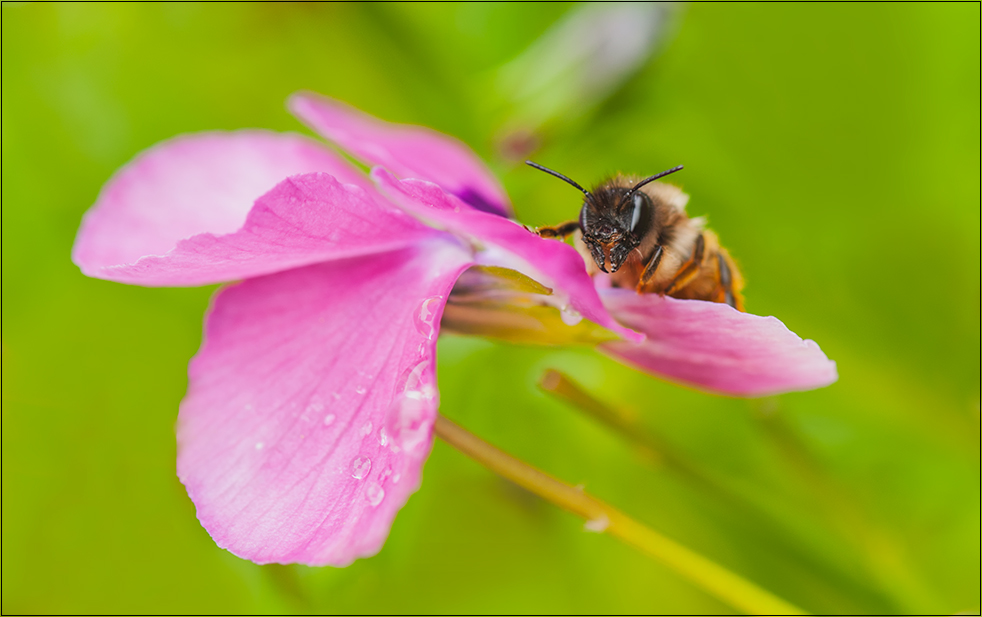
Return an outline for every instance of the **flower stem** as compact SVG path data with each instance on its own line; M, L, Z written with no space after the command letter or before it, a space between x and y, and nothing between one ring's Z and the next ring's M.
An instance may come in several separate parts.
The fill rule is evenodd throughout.
M452 446L494 472L572 513L585 518L589 529L608 533L654 558L715 597L746 613L776 615L798 615L806 613L704 557L648 528L598 499L511 456L479 438L439 414L434 426L435 434Z

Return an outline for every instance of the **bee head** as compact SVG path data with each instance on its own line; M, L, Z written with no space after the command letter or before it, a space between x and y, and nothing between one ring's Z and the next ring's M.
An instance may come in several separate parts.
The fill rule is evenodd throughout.
M646 194L638 193L628 196L629 189L621 187L595 189L585 200L580 213L580 227L583 234L582 238L601 271L612 273L617 271L623 264L631 252L640 244L640 240L651 221L651 203Z
M630 188L612 186L599 188L592 193L564 175L527 160L528 165L555 176L580 190L586 196L580 213L579 224L583 240L599 268L605 272L614 273L621 267L629 255L640 243L641 239L652 224L653 217L651 200L645 193L638 191L646 184L682 169L681 165L644 179Z

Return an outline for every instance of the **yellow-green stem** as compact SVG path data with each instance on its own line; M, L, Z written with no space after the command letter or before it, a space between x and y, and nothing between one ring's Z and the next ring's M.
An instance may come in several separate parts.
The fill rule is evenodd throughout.
M600 500L513 457L489 444L442 416L437 416L434 432L446 442L492 471L555 504L585 519L594 531L602 531L616 537L661 562L680 575L709 593L737 609L751 614L794 615L805 614L801 610L702 556L648 528Z

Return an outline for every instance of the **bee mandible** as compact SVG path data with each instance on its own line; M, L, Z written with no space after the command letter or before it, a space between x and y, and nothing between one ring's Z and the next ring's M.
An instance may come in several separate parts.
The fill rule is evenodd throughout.
M638 293L656 293L684 299L693 299L725 303L743 312L743 279L730 255L720 244L715 233L705 227L705 218L690 218L684 210L689 197L677 187L657 180L682 169L682 165L642 179L620 175L599 184L590 192L568 177L531 161L525 161L528 165L552 175L580 190L585 196L578 219L553 226L536 228L535 233L546 238L563 238L574 234L575 245L584 256L591 274L601 271L609 274L612 287L635 288Z

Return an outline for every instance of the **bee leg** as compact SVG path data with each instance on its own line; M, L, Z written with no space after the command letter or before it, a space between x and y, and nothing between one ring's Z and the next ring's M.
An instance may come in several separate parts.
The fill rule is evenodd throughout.
M574 221L568 221L556 226L539 227L535 231L536 234L544 238L554 238L559 237L564 238L572 234L576 231L580 229L580 225L578 221L572 220Z
M674 278L664 290L663 293L667 295L686 286L692 279L698 275L703 260L705 249L705 242L704 237L701 233L697 238L693 252L690 258L682 265Z
M643 290L655 275L663 254L663 247L659 245L655 247L655 249L644 269L638 283L637 288L638 293L643 293Z

